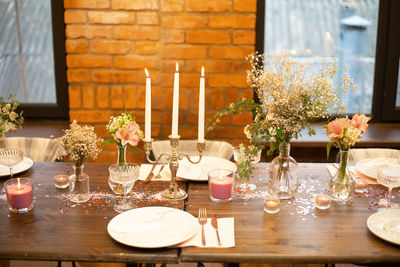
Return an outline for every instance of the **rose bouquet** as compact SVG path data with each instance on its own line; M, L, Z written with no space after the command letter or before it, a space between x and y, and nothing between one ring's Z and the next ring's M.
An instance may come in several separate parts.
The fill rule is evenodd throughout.
M341 150L347 151L350 147L355 145L355 143L359 141L367 131L368 127L368 122L371 118L366 116L363 114L355 114L351 120L347 118L338 118L325 125L325 131L329 139L329 142L327 146L327 155L329 158L329 154L332 144Z
M126 147L129 146L132 150L137 151L141 151L136 147L143 135L143 133L131 113L122 113L121 115L116 117L112 116L109 121L106 127L108 131L105 135L112 135L112 138L105 140L101 145L117 144L118 150L118 164L124 164L125 162Z
M324 126L327 135L329 139L329 143L327 145L327 156L328 158L332 144L340 149L340 161L337 173L332 178L329 183L333 200L343 201L347 201L351 196L354 190L355 182L347 169L348 161L348 154L350 147L355 145L355 143L359 141L367 131L368 127L368 122L371 118L366 116L363 114L355 114L351 120L348 118L338 118L332 121L328 124Z

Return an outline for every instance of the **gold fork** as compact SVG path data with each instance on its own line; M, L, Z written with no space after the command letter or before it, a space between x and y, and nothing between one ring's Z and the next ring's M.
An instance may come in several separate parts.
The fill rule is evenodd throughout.
M204 224L208 223L207 222L207 213L206 208L199 208L199 211L198 220L202 227L202 245L205 246L206 244L204 229Z

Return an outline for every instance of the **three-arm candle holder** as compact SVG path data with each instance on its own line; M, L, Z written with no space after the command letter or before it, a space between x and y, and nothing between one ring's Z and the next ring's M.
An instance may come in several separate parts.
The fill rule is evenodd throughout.
M179 143L180 136L173 137L171 134L168 139L170 139L171 153L162 153L157 159L153 160L149 158L152 147L152 143L153 139L147 140L144 141L144 145L146 158L149 162L153 164L157 164L164 157L169 163L170 168L171 172L171 182L168 189L164 190L161 194L163 199L175 201L182 200L186 199L188 195L185 191L179 188L176 182L176 177L179 166L179 161L185 157L187 158L189 162L193 164L197 164L201 161L205 148L205 142L197 142L198 160L192 160L189 154L185 153L178 154L177 150Z

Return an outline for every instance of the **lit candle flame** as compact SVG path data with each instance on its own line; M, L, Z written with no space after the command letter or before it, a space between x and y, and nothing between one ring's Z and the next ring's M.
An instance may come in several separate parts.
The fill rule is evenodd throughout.
M19 190L21 187L20 178L17 178L17 184L18 182L17 186Z
M201 76L204 77L204 66L202 66Z
M149 73L146 67L145 69L146 77L149 77Z
M179 70L178 62L176 62L176 72L180 71Z

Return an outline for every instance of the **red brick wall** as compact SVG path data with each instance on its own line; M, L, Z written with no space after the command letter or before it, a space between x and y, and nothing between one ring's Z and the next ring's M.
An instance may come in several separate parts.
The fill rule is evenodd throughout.
M249 67L243 58L254 51L256 0L79 0L64 0L66 32L67 75L69 85L70 119L75 119L82 123L95 125L97 133L102 137L105 133L105 127L111 115L117 115L126 110L132 110L140 125L144 128L145 79L144 68L148 68L152 79L152 135L154 139L167 139L171 129L173 74L177 60L180 67L180 104L179 133L182 139L194 139L197 135L198 90L201 66L205 65L206 77L206 114L208 118L240 96L252 98L252 92L246 84L246 71ZM215 130L206 134L206 140L224 140L236 144L243 140L243 126L251 120L248 114L225 119ZM98 161L114 161L116 157L115 147L109 146L101 154ZM138 161L143 159L143 153L131 154L131 159Z

